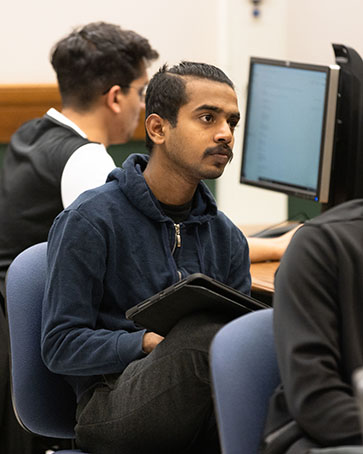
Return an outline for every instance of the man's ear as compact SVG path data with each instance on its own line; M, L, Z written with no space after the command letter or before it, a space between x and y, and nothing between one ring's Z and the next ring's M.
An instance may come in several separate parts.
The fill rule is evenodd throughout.
M165 139L165 132L166 120L165 120L157 114L153 113L148 116L145 121L145 126L148 134L150 138L154 143L159 145L164 143Z
M106 93L105 98L105 102L107 106L108 107L115 113L120 113L122 105L123 98L123 94L120 87L121 86L115 85L111 87L111 89Z

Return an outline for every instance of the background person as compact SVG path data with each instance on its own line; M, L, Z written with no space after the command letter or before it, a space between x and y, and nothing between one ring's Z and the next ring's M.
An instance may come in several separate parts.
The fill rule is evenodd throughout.
M56 44L51 52L51 63L56 73L62 102L62 113L51 108L44 117L27 122L18 129L13 136L6 152L0 178L0 292L4 295L4 282L7 269L11 262L21 251L34 244L46 241L50 226L58 213L84 191L104 183L109 172L116 166L105 148L110 145L128 142L138 123L140 111L144 106L143 93L148 81L146 70L148 63L159 56L146 39L133 31L121 29L118 25L101 22L95 22L76 29Z

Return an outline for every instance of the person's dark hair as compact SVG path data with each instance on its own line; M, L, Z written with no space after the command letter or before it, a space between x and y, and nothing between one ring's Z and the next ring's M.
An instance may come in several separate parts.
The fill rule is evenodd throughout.
M56 72L63 105L71 105L82 110L87 110L97 98L108 90L114 85L122 85L126 94L131 82L142 75L142 62L147 63L157 58L158 54L150 45L147 39L130 30L124 30L117 25L101 22L95 22L75 29L73 32L55 44L51 51L51 64Z
M167 120L174 128L176 126L179 109L189 101L186 92L186 81L185 77L190 77L202 79L206 79L227 84L234 90L234 84L221 69L209 64L184 61L170 68L166 65L162 66L150 81L147 89L145 101L145 118L154 113ZM146 132L146 147L151 154L151 152L154 144Z

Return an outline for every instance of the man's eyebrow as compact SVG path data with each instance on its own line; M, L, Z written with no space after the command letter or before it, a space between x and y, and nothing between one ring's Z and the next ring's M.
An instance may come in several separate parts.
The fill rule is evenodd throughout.
M219 113L223 111L221 108L213 105L204 104L204 105L199 106L194 110L197 111L208 110L213 111Z
M213 111L217 113L220 113L224 111L222 108L213 105L203 104L205 105L198 106L195 110L196 112L206 110ZM233 112L228 116L231 118L235 118L239 120L240 119L240 115L239 111L235 111L237 112Z

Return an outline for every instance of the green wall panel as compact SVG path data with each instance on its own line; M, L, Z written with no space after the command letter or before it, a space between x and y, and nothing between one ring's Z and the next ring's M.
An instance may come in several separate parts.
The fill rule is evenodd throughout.
M302 199L297 197L289 196L288 199L288 219L294 220L294 219L298 220L302 220L311 219L320 214L322 209L321 204L313 201L309 200Z
M1 168L5 152L7 145L5 144L0 144L0 166Z

